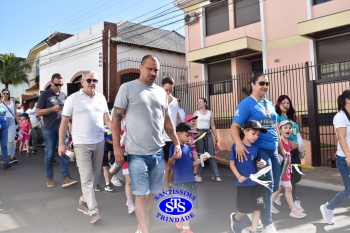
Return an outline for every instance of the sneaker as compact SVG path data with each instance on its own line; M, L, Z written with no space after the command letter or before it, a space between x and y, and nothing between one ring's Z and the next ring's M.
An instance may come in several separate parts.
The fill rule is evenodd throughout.
M329 203L327 201L327 203L320 206L320 210L322 214L323 219L329 224L334 224L333 214L333 210L331 210L326 207Z
M122 184L116 176L113 176L111 180L112 184L117 187L120 186L122 186Z
M273 204L272 207L271 212L275 214L278 214L280 211L278 209L277 210Z
M109 192L113 192L114 190L113 186L111 184L107 184L104 189L104 190Z
M194 177L196 182L202 182L202 178L200 176L196 175Z
M220 177L212 177L212 180L219 182L223 182L222 181Z
M277 233L277 231L273 224L270 224L268 225L264 228L263 229L261 233Z
M34 154L38 154L38 151L36 150L32 150L31 153Z
M182 233L192 233L194 232L189 229L183 229L179 232Z
M3 166L4 169L8 169L8 168L12 167L10 163L5 163Z
M84 213L84 214L88 215L88 210L89 210L86 202L79 202L77 210Z
M96 214L92 214L90 219L90 223L95 223L103 219L101 217L98 213L94 213Z
M65 178L64 179L62 183L62 188L68 187L70 186L78 183L78 181L72 179L68 176Z
M10 159L10 163L13 164L18 164L18 161L15 156L11 156Z
M304 212L304 210L302 206L301 205L299 200L295 200L294 203L294 204L298 210L299 210L303 212Z
M55 183L53 179L53 177L50 178L49 177L46 183L46 186L49 188L55 187Z
M290 213L290 217L297 218L302 218L306 217L306 214L304 213L300 210L296 208L297 209L292 210Z
M236 213L234 212L233 211L230 215L231 225L231 230L235 233L241 233L242 231L242 229L241 222L236 220L235 217Z
M29 157L30 155L31 154L27 153L26 156Z
M95 188L95 191L98 192L102 191L102 190L98 183L97 184Z
M277 198L276 198L274 202L276 202L274 203L280 206L282 205L281 200L282 195L283 197L283 193L280 193Z
M128 209L128 214L130 214L134 212L135 210L135 205L132 203L128 204L127 203Z

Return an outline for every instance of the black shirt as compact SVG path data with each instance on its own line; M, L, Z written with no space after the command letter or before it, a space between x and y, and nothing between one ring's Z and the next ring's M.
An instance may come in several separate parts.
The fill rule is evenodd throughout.
M48 88L50 89L44 91L40 96L37 104L37 108L43 109L47 109L52 107L56 105L64 104L65 100L66 100L67 96L64 92L60 92L57 96L53 91L52 88ZM62 111L58 111L60 112L53 112L47 115L43 115L43 122L44 122L43 126L43 130L58 130L61 120L62 115Z

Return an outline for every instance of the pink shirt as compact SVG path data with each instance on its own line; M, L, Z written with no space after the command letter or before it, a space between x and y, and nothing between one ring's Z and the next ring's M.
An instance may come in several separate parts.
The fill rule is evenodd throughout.
M19 124L21 128L20 127L20 131L28 134L30 129L31 125L29 121L21 121Z
M291 157L290 157L288 166L286 172L284 176L281 180L282 181L290 181L291 179ZM282 144L284 149L285 149L285 151L289 153L291 150L291 148L288 140L288 144L287 144L281 139Z

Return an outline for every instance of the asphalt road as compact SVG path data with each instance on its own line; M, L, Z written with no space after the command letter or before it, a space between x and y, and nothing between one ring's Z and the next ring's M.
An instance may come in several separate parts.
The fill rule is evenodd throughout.
M12 168L7 170L0 169L0 232L26 233L43 232L82 232L86 233L93 232L107 232L134 233L137 225L135 214L128 215L125 203L124 187L116 187L114 193L104 192L97 193L97 200L103 220L95 225L89 223L89 217L77 211L78 200L81 193L80 184L66 189L61 188L61 177L58 165L54 166L56 187L50 189L46 187L43 149L39 148L39 154L32 157L18 156L20 163ZM230 227L229 214L235 210L235 194L234 177L228 169L220 168L222 183L211 181L211 171L207 167L204 171L204 182L198 185L198 195L200 208L194 211L195 216L191 223L191 229L198 233L226 233L231 232ZM275 225L279 233L304 232L310 233L335 232L350 232L350 209L348 200L342 207L335 210L335 225L331 226L324 223L319 210L319 206L332 198L336 192L300 186L298 190L302 205L306 211L307 215L306 219L296 219L289 217L289 209L284 199L282 207L278 207L281 214L273 215ZM152 232L157 233L165 232L170 233L179 232L173 223L166 223L156 218L157 205L152 215ZM78 179L79 176L75 164L72 163L70 169L72 177ZM247 217L242 223L246 229L242 232L248 232L249 222Z

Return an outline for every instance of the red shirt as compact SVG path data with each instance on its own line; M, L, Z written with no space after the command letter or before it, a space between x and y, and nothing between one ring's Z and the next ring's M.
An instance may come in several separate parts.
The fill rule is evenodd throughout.
M290 181L291 179L291 156L289 159L289 163L285 174L283 178L282 177L281 181ZM285 151L289 153L291 150L291 149L290 145L289 140L287 144L281 139L282 144L284 149L285 149Z
M19 123L20 127L20 131L28 134L31 127L31 125L29 121L22 121Z

